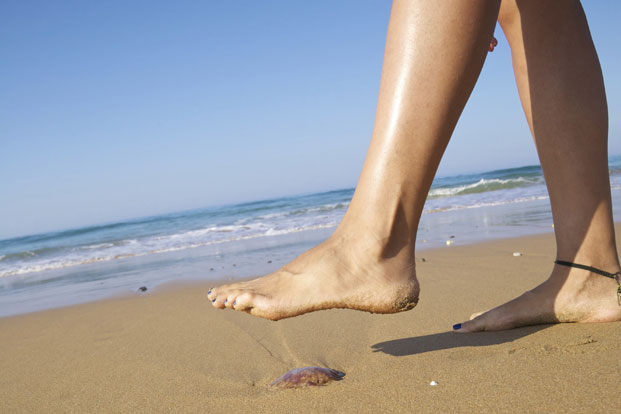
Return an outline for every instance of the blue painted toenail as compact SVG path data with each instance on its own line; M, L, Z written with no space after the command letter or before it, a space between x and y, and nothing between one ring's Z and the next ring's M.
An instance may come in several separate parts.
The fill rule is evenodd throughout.
M236 305L236 301L234 301L233 303L234 307Z
M210 301L213 303L215 303L216 299L214 299Z
M457 330L461 329L462 325L460 322L459 324L457 324L453 325L453 330Z
M212 292L212 289L209 289L208 294L209 296Z
M224 303L227 303L228 302L228 298L227 300L226 298Z

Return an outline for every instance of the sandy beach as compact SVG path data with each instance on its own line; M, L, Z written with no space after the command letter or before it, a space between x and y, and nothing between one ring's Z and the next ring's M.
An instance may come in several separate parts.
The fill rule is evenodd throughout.
M269 413L292 412L478 412L615 412L621 405L618 385L621 379L621 323L544 325L506 331L461 335L451 332L452 324L466 320L471 313L498 305L543 281L552 267L555 251L551 233L465 246L457 245L418 253L418 272L422 290L420 303L413 311L392 315L375 315L346 310L323 311L273 323L241 313L213 309L206 299L207 284L168 285L140 294L0 319L0 412L81 412L264 412ZM276 391L267 389L270 382L290 369L313 365L333 368L347 373L343 380L321 387Z

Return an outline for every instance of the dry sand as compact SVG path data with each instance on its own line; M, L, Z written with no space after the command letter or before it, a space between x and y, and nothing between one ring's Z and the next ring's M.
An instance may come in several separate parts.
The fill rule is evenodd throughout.
M49 413L58 412L215 412L340 412L351 413L382 412L491 412L619 412L621 405L621 323L544 325L506 331L461 335L451 332L452 324L465 320L472 312L496 306L543 281L551 270L555 252L552 235L541 235L459 247L459 236L454 246L419 252L418 272L422 289L420 305L412 311L394 315L375 315L346 310L323 311L277 322L263 320L238 312L213 309L206 299L207 285L168 286L144 294L0 319L0 413L33 412ZM289 369L311 365L325 366L346 372L345 379L323 387L270 391L267 384ZM524 254L513 258L515 250Z

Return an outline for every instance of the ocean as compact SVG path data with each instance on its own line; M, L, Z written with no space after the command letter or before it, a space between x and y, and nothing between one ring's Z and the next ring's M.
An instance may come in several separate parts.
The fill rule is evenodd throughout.
M179 281L229 279L265 274L278 268L312 246L328 238L343 217L355 189L346 189L192 210L9 239L0 240L0 317L95 300L119 294L137 294L142 286L152 289L166 282ZM417 250L445 246L448 239L455 245L501 238L552 231L552 219L545 183L539 165L472 174L435 178L419 226ZM615 218L621 217L621 157L611 157L609 164Z

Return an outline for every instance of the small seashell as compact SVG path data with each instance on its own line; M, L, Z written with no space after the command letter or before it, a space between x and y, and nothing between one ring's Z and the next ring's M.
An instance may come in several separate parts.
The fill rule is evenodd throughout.
M142 286L137 289L141 292L145 292L147 291L147 287L146 286Z
M309 367L297 368L289 371L270 384L270 388L273 389L296 388L308 386L317 386L324 385L332 381L340 381L345 375L345 373L331 369L313 366Z
M438 384L439 383L434 380L433 379L430 383L430 386L437 386Z
M523 256L522 255L522 253L518 252L514 252L513 255L515 257Z
M449 246L453 244L453 241L451 240L447 240L446 243L447 246Z

